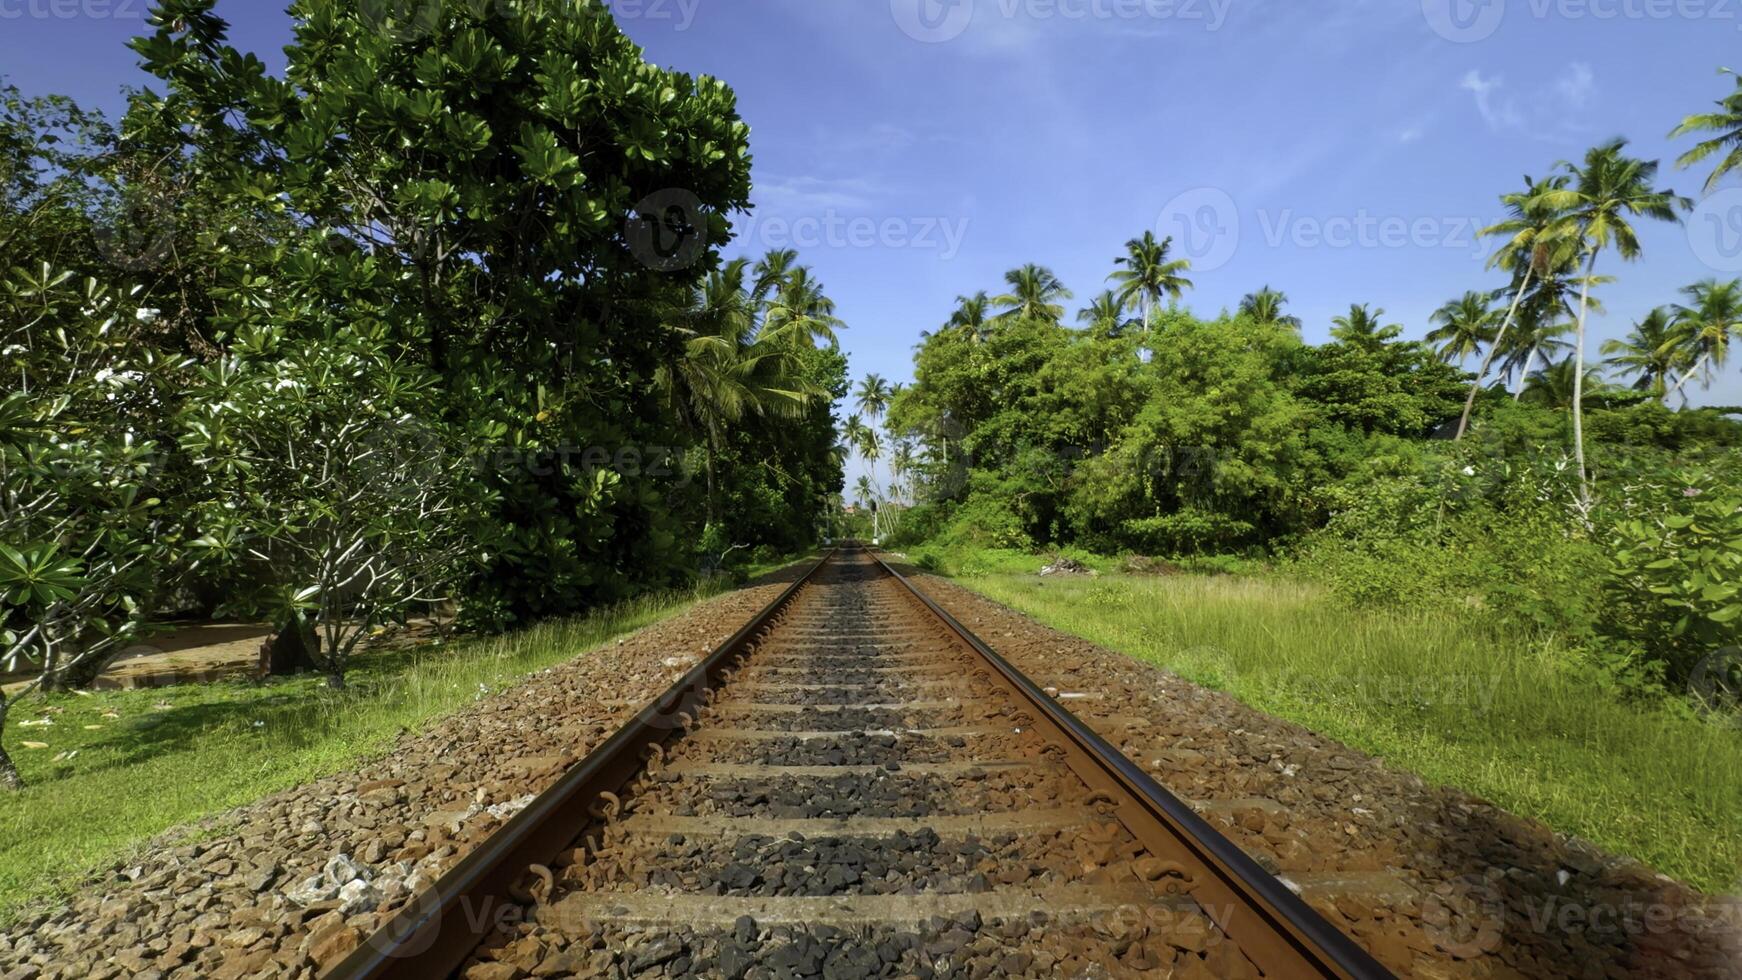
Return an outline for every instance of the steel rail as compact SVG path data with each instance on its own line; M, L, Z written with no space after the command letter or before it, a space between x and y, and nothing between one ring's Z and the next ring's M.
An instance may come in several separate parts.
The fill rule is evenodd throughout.
M1206 873L1194 876L1189 891L1223 931L1269 977L1332 977L1347 980L1397 980L1391 972L1184 803L992 649L875 552L869 552L878 565L988 664L990 677L1031 707L1064 739L1071 769L1093 788L1131 802L1117 806L1113 813L1151 853L1172 860L1185 853Z
M532 865L542 865L569 846L591 821L604 794L619 794L645 766L649 747L670 741L683 729L683 718L695 719L726 672L837 552L832 549L703 661L446 873L327 973L326 980L427 980L452 976L499 922L522 905L512 893Z

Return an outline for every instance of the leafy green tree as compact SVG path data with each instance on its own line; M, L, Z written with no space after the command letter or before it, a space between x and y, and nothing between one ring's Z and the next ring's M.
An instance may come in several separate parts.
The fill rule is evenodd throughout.
M883 418L890 404L892 395L888 382L878 374L873 373L866 376L860 383L856 391L856 402L861 414L874 423Z
M1448 302L1431 315L1431 322L1440 325L1428 333L1426 338L1429 343L1438 345L1437 356L1449 363L1458 363L1481 354L1484 348L1492 349L1497 340L1499 315L1491 307L1489 297L1471 290L1458 299Z
M1711 370L1721 370L1727 363L1731 342L1742 337L1742 280L1723 282L1711 279L1685 288L1682 292L1691 300L1689 305L1678 305L1674 308L1672 337L1667 343L1679 359L1691 364L1665 398L1679 394L1689 381Z
M1636 376L1635 389L1645 391L1666 402L1670 396L1669 385L1671 379L1692 366L1685 358L1674 332L1673 313L1668 307L1658 307L1636 323L1626 338L1606 342L1601 349L1607 357L1606 364L1622 369L1624 374Z
M1152 311L1164 295L1178 300L1193 283L1182 274L1190 270L1191 264L1187 259L1170 260L1172 237L1158 240L1152 231L1146 231L1142 236L1127 241L1125 254L1115 260L1115 264L1124 267L1109 275L1109 281L1116 283L1119 300L1128 308L1139 312L1144 329L1150 328Z
M1029 264L1007 272L1005 278L1011 292L996 297L992 302L1003 309L998 318L1007 320L1013 318L1033 320L1056 325L1062 321L1065 311L1061 301L1072 298L1072 294L1051 270L1035 264Z
M1580 365L1576 356L1571 356L1549 363L1529 377L1523 390L1522 402L1559 411L1570 411L1586 394L1601 394L1606 390L1606 385L1598 368L1590 365Z
M653 67L598 3L513 5L437 0L419 6L418 31L385 31L375 9L337 0L296 0L285 76L271 77L259 60L232 49L211 0L162 0L135 48L166 89L133 100L128 131L175 148L208 177L213 192L275 212L289 224L326 233L327 251L311 250L307 277L336 304L359 292L346 251L364 250L376 263L369 302L392 306L394 336L440 377L442 418L464 423L483 452L530 462L484 469L494 512L482 527L491 560L468 589L467 618L491 626L578 609L676 579L690 560L683 519L661 479L605 480L578 460L589 450L613 454L659 446L674 428L654 376L687 354L687 339L670 311L685 308L730 236L728 215L749 203L748 131L725 84ZM270 248L216 257L228 282L216 320L246 319L249 298L264 295L279 272L279 255ZM825 323L812 300L787 300L794 338Z
M1714 190L1726 175L1742 170L1742 76L1729 69L1721 69L1721 73L1736 76L1736 89L1717 103L1719 111L1689 116L1670 134L1670 138L1678 138L1696 133L1717 133L1713 137L1702 142L1678 158L1678 166L1688 168L1722 153L1705 186L1707 192Z
M280 328L243 329L224 358L202 369L188 407L182 443L210 482L196 518L201 537L192 544L194 553L227 569L240 569L256 588L236 595L231 607L243 614L265 613L278 622L306 622L318 638L311 658L334 688L343 688L348 665L363 640L399 626L427 605L456 597L483 551L475 532L482 495L463 430L443 424L438 408L439 376L399 348L382 318L360 317L294 335Z
M1691 201L1654 186L1660 165L1626 156L1626 141L1618 139L1590 149L1582 164L1562 163L1570 186L1546 189L1538 198L1541 206L1560 213L1545 235L1549 242L1571 242L1584 261L1579 312L1575 330L1573 413L1575 456L1579 470L1581 499L1588 508L1591 498L1584 434L1583 386L1586 375L1586 327L1590 306L1590 290L1598 256L1610 246L1625 260L1635 260L1642 250L1631 220L1642 217L1671 222L1680 221L1677 211L1691 209Z
M1300 318L1282 313L1288 299L1285 293L1266 286L1253 293L1246 295L1240 302L1239 313L1259 323L1284 325L1298 331L1302 326Z
M33 670L38 675L24 693L40 688L62 689L87 683L145 624L155 595L170 575L183 529L181 514L157 496L166 467L160 442L162 410L180 391L185 362L160 356L147 342L150 318L117 290L43 264L34 271L16 269L0 281L0 353L11 390L0 396L0 655L9 671ZM0 747L0 786L16 789L21 784L13 762ZM12 702L0 694L0 727Z

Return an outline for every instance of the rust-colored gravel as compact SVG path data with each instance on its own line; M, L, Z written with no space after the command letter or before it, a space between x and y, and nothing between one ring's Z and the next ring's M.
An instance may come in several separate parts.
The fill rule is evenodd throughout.
M1347 871L1352 879L1384 881L1373 873L1391 871L1411 894L1312 900L1315 907L1401 975L1423 977L1742 977L1742 902L1710 900L1634 861L1618 858L1463 793L1431 785L1354 750L1155 668L1050 628L937 576L915 575L915 583L1042 686L1058 687L1070 709L1182 797L1197 803L1216 826L1276 874L1325 880Z

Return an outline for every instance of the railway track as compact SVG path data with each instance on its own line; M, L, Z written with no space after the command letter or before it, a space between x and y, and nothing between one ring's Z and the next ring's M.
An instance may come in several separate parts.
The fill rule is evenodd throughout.
M852 548L826 557L659 700L547 791L328 974L337 980L460 976L481 980L552 976L963 976L1390 977L1384 968L870 552Z

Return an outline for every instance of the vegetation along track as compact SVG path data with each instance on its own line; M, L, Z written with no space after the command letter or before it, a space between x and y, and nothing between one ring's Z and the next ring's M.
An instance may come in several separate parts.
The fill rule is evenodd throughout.
M1100 976L1150 973L1187 977L1389 977L1387 971L880 560L851 548L824 558L754 620L329 974L342 979L459 976L483 980L538 976Z

